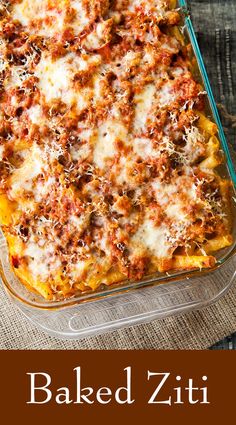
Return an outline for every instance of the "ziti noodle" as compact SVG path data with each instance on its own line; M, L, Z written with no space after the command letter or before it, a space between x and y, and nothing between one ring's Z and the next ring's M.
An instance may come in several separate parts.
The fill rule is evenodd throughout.
M8 245L12 268L22 283L49 300L66 298L82 292L129 279L139 280L151 273L214 267L216 260L213 253L232 244L229 204L230 183L219 176L216 169L222 160L216 126L206 116L204 103L205 93L201 85L195 81L190 49L182 37L180 13L173 0L16 0L0 1L0 168L0 220Z

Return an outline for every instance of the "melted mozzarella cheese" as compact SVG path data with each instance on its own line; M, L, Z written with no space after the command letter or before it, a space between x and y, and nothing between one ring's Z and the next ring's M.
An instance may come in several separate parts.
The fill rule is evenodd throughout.
M155 64L155 50L151 47L153 46L149 45L144 49L144 54L142 60L144 64L145 65L154 66Z
M159 15L163 15L164 11L165 12L167 4L165 0L148 0L144 1L136 0L130 0L129 5L129 9L131 12L135 12L137 7L141 7L144 8L145 12L148 13L152 10L153 11Z
M87 270L92 261L88 260L81 260L76 263L76 264L71 266L71 270L70 274L72 279L75 281L77 281L82 278L84 274Z
M205 153L204 145L202 144L204 141L204 137L196 126L191 126L190 128L186 128L185 131L186 133L184 137L186 144L184 148L184 151L189 161L192 162L196 160L202 155Z
M110 37L110 33L112 25L112 19L109 19L109 20L101 22L97 24L95 30L88 35L83 43L83 46L90 50L95 50L100 48L109 41Z
M171 40L168 40L168 42L162 43L161 48L161 49L170 53L174 54L178 53L179 47L179 43L176 39L172 38Z
M7 62L4 58L0 56L0 72L3 72L7 67Z
M57 9L49 10L48 8L51 0L24 0L19 3L16 3L13 7L12 15L13 19L17 20L24 26L30 26L32 31L32 32L36 32L40 35L51 36L63 30L64 22L64 17L62 13L58 13ZM66 0L58 0L58 6L63 5L65 6ZM42 20L42 23L38 26L34 26L35 19L38 20ZM47 18L47 24L45 21Z
M156 200L161 206L165 208L165 212L169 210L170 215L172 219L175 214L177 218L177 210L175 211L172 204L176 205L176 209L179 209L179 213L183 218L186 214L183 212L182 208L187 205L192 201L195 201L197 197L197 193L196 192L197 188L193 181L192 183L189 178L185 176L181 176L175 179L174 183L165 184L158 179L155 179L151 185L155 195ZM180 196L181 194L188 198L187 204L186 201L182 204L180 200Z
M39 258L48 254L52 254L54 252L54 248L53 245L47 246L47 249L43 249L43 248L38 245L40 244L31 241L28 245L27 243L27 247L25 250L24 254L29 256L34 259L39 259Z
M80 142L75 144L70 147L70 154L73 161L85 160L86 159L90 156L91 152L91 147L93 132L93 130L89 129L85 129L80 132L79 136L79 140L85 142L87 142L82 144Z
M121 123L117 121L113 120L107 120L98 130L97 138L96 138L95 142L93 159L95 163L99 168L103 168L105 164L106 159L113 158L117 151L114 144L115 140L120 140L126 143L128 135L128 131L125 126Z
M57 59L53 61L51 57L45 52L42 56L41 60L37 66L35 72L36 77L38 77L39 81L38 85L40 90L45 97L45 101L49 103L54 100L60 100L69 106L75 105L78 111L80 111L87 107L92 95L92 89L86 88L79 90L75 90L74 79L76 72L88 69L89 65L98 65L101 59L99 55L95 55L91 58L86 57L85 59L73 53L70 53L63 57Z
M49 37L62 34L67 25L72 27L76 35L83 31L83 30L89 22L89 19L87 15L86 10L83 6L83 0L57 0L57 3L53 0L23 0L19 3L14 4L12 14L13 19L17 20L24 26L30 27L30 32ZM68 7L74 8L75 14L74 18L68 22L67 13Z
M61 99L65 103L72 104L75 100L75 93L71 88L73 72L75 74L74 61L76 59L74 55L68 55L64 57L58 59L53 62L51 58L44 54L39 64L36 69L35 74L39 79L39 87L41 91L44 95L47 102L49 102L55 99Z
M162 206L163 206L169 202L169 197L173 196L176 192L177 188L175 184L165 184L159 180L157 178L151 185L154 191L156 198L157 202Z
M141 56L140 52L135 52L130 50L127 53L124 57L122 61L122 69L120 70L122 73L123 67L126 72L130 72L129 71L132 67L137 66L139 65L141 60Z
M71 24L74 30L75 35L77 35L83 31L84 29L88 24L90 20L88 16L87 15L86 9L83 4L83 0L71 0L70 3L71 3L71 7L76 11L76 15L75 18Z
M147 138L135 138L133 142L133 149L136 155L140 156L141 158L145 159L148 157L153 156L151 157L156 157L160 156L160 152L159 154L158 150L154 149L153 145L152 140L151 140Z
M14 171L11 178L11 184L10 195L12 199L18 199L22 195L23 190L30 191L33 189L33 181L38 175L42 173L44 166L42 159L42 152L38 147L34 146L28 154L22 166Z
M129 182L128 176L127 173L127 161L125 157L121 157L115 174L115 178L116 182L118 185L122 185L128 182Z
M155 85L150 84L145 87L141 93L135 95L134 99L134 103L136 104L135 110L135 114L134 129L137 133L142 132L145 128L148 116L149 113L152 106L153 101L155 92L156 91L155 86Z
M158 92L158 101L160 106L162 107L166 106L170 104L176 100L176 95L173 91L172 85L171 82L168 82L164 84Z
M5 149L4 145L0 145L0 161L4 160L3 159L3 156Z
M71 226L77 230L75 231L79 234L82 233L89 224L90 218L90 214L83 214L79 217L75 216L76 215L71 215L69 219L69 222Z
M34 277L39 278L44 281L49 277L50 273L54 272L61 269L61 263L55 255L55 245L47 243L45 240L35 242L33 236L27 244L25 249L23 255L29 257L28 265L29 269Z
M133 242L141 245L151 251L154 256L158 258L168 258L171 254L172 243L168 242L167 237L169 232L168 228L163 224L160 226L155 226L154 222L149 219L145 219L143 223L139 228L133 238Z
M172 71L172 75L176 78L180 77L182 75L187 72L187 68L185 67L181 68L183 67L177 67L177 66L173 68Z
M84 160L88 158L91 153L91 148L89 144L88 143L84 143L86 144L71 147L70 152L71 157L73 161L75 161Z
M165 212L169 218L170 218L175 221L180 222L185 222L185 223L189 222L188 216L187 215L184 211L184 205L181 204L181 202L175 202L174 204L170 204L166 206Z
M55 186L56 181L55 177L51 176L42 182L37 182L34 189L34 198L37 203L41 202L44 197L50 192L53 186L54 184Z
M30 119L33 124L41 125L43 120L43 113L42 109L40 105L34 105L36 106L32 106L28 111L28 115Z

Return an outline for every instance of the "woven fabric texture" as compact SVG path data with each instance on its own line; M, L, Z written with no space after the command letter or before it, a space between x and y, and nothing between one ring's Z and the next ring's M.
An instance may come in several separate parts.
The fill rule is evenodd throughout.
M62 349L189 349L206 349L218 341L236 331L236 287L232 288L230 292L215 304L202 310L189 313L180 316L157 320L151 323L115 331L109 334L88 338L78 341L60 340L49 336L32 326L8 298L0 284L0 349L49 349L53 350ZM235 96L236 80L236 0L189 0L188 4L193 20L200 47L204 58L215 97L218 103L229 144L232 151L236 150L234 143L236 132L236 107Z

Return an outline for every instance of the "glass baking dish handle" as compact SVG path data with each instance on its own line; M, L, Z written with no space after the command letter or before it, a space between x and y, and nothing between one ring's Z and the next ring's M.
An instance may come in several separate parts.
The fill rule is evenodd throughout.
M236 187L236 173L233 161L232 160L228 145L223 128L219 114L214 97L209 80L208 76L202 56L199 47L193 26L190 16L186 0L179 0L179 4L183 9L185 17L185 26L187 27L188 31L196 57L197 58L203 81L207 92L210 105L215 120L219 130L219 135L223 146L224 152L226 156L228 166L231 177L235 187Z

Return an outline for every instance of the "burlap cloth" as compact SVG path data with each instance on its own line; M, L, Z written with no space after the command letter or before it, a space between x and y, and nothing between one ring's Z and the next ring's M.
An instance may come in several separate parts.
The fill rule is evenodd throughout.
M157 320L151 323L124 329L100 336L88 338L78 341L71 341L61 340L48 336L29 323L7 297L0 285L0 349L147 349L205 349L226 336L236 331L236 284L228 294L215 304L202 310L189 313L180 316ZM189 0L190 7L201 50L205 60L215 96L222 113L222 118L232 152L234 150L233 142L234 142L236 122L235 116L236 112L235 95L236 61L236 0Z

